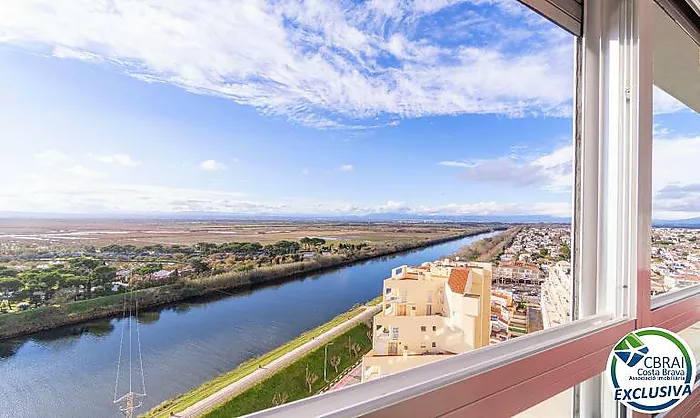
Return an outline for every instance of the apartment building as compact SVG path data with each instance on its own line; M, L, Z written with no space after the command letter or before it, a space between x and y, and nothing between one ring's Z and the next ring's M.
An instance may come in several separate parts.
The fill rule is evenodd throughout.
M401 266L392 270L391 277L383 281L383 311L373 318L373 349L363 357L362 380L366 381L488 345L491 331L491 308L490 299L492 270L489 263L460 262L448 259L424 264L418 267Z
M543 320L545 329L566 323L571 322L571 267L569 262L563 261L559 261L550 267L542 285L541 302Z
M497 267L493 269L493 277L494 283L505 284L539 284L543 278L541 272L536 263L520 261L510 261L506 262L503 262Z

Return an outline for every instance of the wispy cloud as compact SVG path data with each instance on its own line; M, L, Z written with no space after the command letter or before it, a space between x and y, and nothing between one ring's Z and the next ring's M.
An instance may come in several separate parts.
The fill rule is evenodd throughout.
M220 171L225 170L228 168L222 163L218 162L215 160L204 160L199 166L200 169L206 171Z
M130 167L136 166L142 164L138 161L136 161L126 154L100 155L91 155L91 156L101 162L108 164L114 164L123 166Z
M679 101L675 98L659 88L654 85L653 92L653 110L654 114L661 114L674 113L680 111L687 111L688 107Z
M565 146L556 149L549 153L537 155L522 154L523 149L517 150L522 153L513 152L509 155L495 158L470 161L442 161L437 164L449 167L463 168L462 175L468 180L498 183L508 183L518 186L538 185L543 189L554 191L569 191L572 186L572 172L573 150L572 146Z
M98 179L107 177L106 173L91 169L79 164L78 164L68 168L64 170L67 172L73 174L80 177L91 179Z
M354 166L351 164L343 164L339 169L340 171L347 172L354 171Z
M306 169L302 169L301 172L303 175L307 175L310 174L310 170L305 168Z
M449 167L456 167L467 168L472 166L474 165L467 162L459 161L443 161L438 163L438 165Z
M62 152L54 150L46 150L41 152L33 155L38 159L40 163L47 165L54 165L58 164L65 163L71 160L69 156Z
M0 42L21 46L33 45L56 57L107 63L141 80L171 83L193 92L221 96L304 124L326 129L377 125L375 118L384 117L394 126L398 118L465 113L489 113L517 117L525 115L570 115L571 109L573 38L516 2L468 1L377 1L352 3L335 0L319 2L293 0L209 2L204 8L199 0L165 2L154 0L133 1L122 0L104 1L64 0L58 8L53 0L5 0L0 18ZM447 42L432 31L463 21L467 13L483 26L463 27L457 42Z

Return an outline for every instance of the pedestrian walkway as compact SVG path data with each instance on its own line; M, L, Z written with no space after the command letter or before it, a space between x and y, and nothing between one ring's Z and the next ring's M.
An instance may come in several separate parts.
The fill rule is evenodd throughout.
M330 390L334 390L353 385L361 382L362 363L360 363L343 377L339 382L334 385Z
M360 322L370 319L381 310L381 304L376 306L366 307L363 312L353 317L323 333L317 336L313 339L294 349L274 360L265 366L256 370L208 397L194 404L176 415L179 417L188 418L200 416L226 401L235 395L249 388L259 381L267 377L301 357L312 350L321 346L328 341Z

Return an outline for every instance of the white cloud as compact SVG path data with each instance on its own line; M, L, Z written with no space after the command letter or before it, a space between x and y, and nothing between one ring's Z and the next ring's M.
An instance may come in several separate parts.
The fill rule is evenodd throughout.
M350 204L323 204L309 205L300 213L308 213L363 214L386 213L400 213L412 215L453 215L457 216L480 215L546 215L564 217L570 217L572 213L570 203L564 202L526 202L506 203L493 201L468 203L455 203L437 206L417 205L413 206L405 202L388 201L384 204L373 206L362 206Z
M218 162L214 160L207 160L202 162L199 166L200 169L206 171L220 171L225 170L228 168L222 163Z
M71 160L69 156L62 152L54 150L46 150L41 152L34 155L42 164L49 165L55 165L67 162Z
M652 185L654 193L654 218L673 219L695 217L700 216L700 170L695 169L700 158L700 135L682 135L671 132L663 128L656 128L664 134L655 140L653 146Z
M573 150L572 146L563 146L547 154L531 156L511 153L511 155L494 158L471 161L442 161L437 164L444 166L462 168L462 173L465 178L476 181L500 183L508 183L518 186L538 185L543 189L554 191L569 191L573 184L572 172Z
M106 173L90 169L82 165L78 164L64 170L67 172L83 178L96 179L108 177Z
M410 211L411 209L407 202L400 201L402 202L389 201L385 204L377 207L372 210L375 212L385 212L389 213L406 212Z
M653 114L661 114L674 113L680 111L688 110L687 106L679 101L674 97L670 95L658 87L654 86L653 91Z
M308 169L302 169L301 172L303 175L307 175L310 174L310 170Z
M470 1L480 5L470 13L483 15L488 26L470 29L455 43L446 44L431 34L436 24L434 13L451 8L440 20L451 19L458 23L465 11L453 1L372 2L231 0L218 2L141 0L63 0L58 8L54 0L5 0L0 18L0 42L36 49L56 57L106 63L142 80L170 83L197 93L217 95L302 123L322 128L348 127L378 116L405 117L465 113L493 113L511 116L534 115L569 115L571 110L573 38L520 5L498 2ZM510 17L508 25L495 22Z
M351 164L343 164L339 169L340 171L349 172L354 170L354 166Z
M199 189L133 184L118 184L90 178L79 178L31 175L23 177L5 187L0 188L0 207L4 211L66 213L99 213L196 212L210 212L256 214L349 214L400 213L420 215L539 215L570 216L570 205L566 203L511 203L491 202L457 203L434 206L413 205L402 201L389 201L383 204L365 206L334 202L269 202L247 199L245 192Z
M695 169L700 158L700 135L680 134L657 123L654 127L654 134L652 167L653 217L661 219L678 219L700 216L700 170ZM573 151L571 146L565 146L542 155L524 156L516 153L491 159L472 161L441 161L439 165L462 169L464 177L471 180L498 183L507 183L518 186L529 186L536 185L545 190L556 191L569 191L573 184L572 172L573 160Z
M454 167L469 168L473 166L475 164L471 164L466 162L460 161L443 161L438 163L438 165L440 165L450 167Z
M141 163L132 159L129 155L125 154L115 154L113 155L107 155L101 156L97 155L93 155L94 158L103 163L120 165L128 167L136 166L141 164Z
M284 205L270 205L245 201L243 193L217 190L205 190L171 187L164 187L148 185L118 184L91 181L68 181L68 179L54 180L50 178L35 178L20 186L0 190L0 207L8 211L76 213L94 213L111 212L130 213L153 212L205 211L242 212L259 212L280 210Z

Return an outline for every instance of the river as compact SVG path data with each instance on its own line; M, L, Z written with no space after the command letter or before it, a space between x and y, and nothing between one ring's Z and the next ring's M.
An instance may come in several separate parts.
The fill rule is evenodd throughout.
M490 233L465 238L420 249L375 259L280 284L265 286L233 295L202 299L144 312L139 315L141 346L147 396L137 412L142 413L165 400L184 392L236 367L240 363L269 351L348 310L354 305L368 301L381 293L383 279L389 276L392 268L405 264L415 265L451 254L461 247L495 233ZM34 334L27 337L0 342L0 417L7 418L115 417L122 416L113 402L122 319L111 319ZM134 390L140 390L140 374L134 369ZM124 392L129 382L121 380L119 392ZM122 367L121 377L129 377Z

